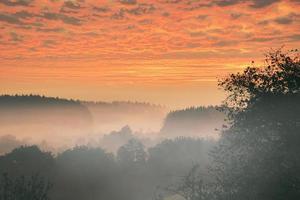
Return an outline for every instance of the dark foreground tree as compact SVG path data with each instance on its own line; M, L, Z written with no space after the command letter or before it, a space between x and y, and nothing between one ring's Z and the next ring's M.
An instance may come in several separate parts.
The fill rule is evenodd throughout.
M48 193L51 187L50 183L45 180L39 176L31 176L30 178L26 178L23 176L14 179L10 178L9 178L7 174L3 174L1 178L0 179L0 200L49 200Z
M182 197L186 200L209 200L211 197L210 190L211 192L210 187L204 179L204 178L199 169L200 165L194 165L190 171L181 179L179 184L175 184L174 186L169 186L167 189L167 193L168 191L171 195L174 194L178 195Z
M299 106L300 98L299 94L300 86L300 59L297 50L284 53L280 50L269 53L266 57L265 66L260 68L250 67L246 68L242 73L233 74L219 84L230 94L225 102L225 106L232 124L230 128L224 132L217 148L213 153L214 161L212 172L216 182L215 191L219 199L242 200L246 199L267 200L281 200L286 199L293 200L300 199L300 104Z

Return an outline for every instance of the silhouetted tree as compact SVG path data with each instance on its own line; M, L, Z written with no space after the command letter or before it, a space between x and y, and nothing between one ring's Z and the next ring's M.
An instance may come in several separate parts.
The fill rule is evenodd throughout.
M219 195L217 199L228 199L235 200L252 199L263 200L286 199L293 200L300 199L300 136L299 132L300 118L299 94L300 86L300 59L297 51L292 51L288 53L284 53L280 50L266 54L266 65L260 68L252 67L248 67L241 73L233 74L219 84L230 94L224 103L224 108L228 112L232 125L228 130L225 130L220 141L217 149L213 152L214 160L214 165L212 168L212 175L215 176L216 184L215 193Z

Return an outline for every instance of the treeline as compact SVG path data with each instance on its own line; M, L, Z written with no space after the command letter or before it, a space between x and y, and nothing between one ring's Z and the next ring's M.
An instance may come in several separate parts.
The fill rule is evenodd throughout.
M93 148L82 146L67 150L55 156L48 152L43 152L36 146L26 146L15 149L11 152L0 157L0 174L4 174L12 180L18 180L22 176L26 180L36 176L45 178L40 183L44 185L51 182L51 187L47 194L50 199L60 200L70 199L74 200L93 199L129 200L152 199L157 193L161 192L161 188L165 188L171 184L179 182L182 176L187 173L194 164L199 163L203 171L209 163L208 155L208 151L214 146L214 142L205 140L185 138L181 137L173 140L166 140L149 149L145 149L142 143L137 140L133 139L119 149L115 155L100 148ZM0 197L1 195L1 185L0 187Z
M2 95L0 98L0 136L8 135L12 135L18 138L31 138L33 143L41 143L41 141L45 140L49 141L49 145L62 146L67 144L63 141L69 141L76 136L82 134L86 134L92 131L93 119L91 114L87 107L83 105L78 101L58 98L47 97L36 95L17 95L13 96L7 95Z
M51 106L56 105L56 106L60 105L64 106L69 105L81 105L80 101L71 99L65 99L57 97L49 97L38 95L28 94L30 95L21 95L15 94L17 95L1 95L0 98L0 106L31 106L29 105L36 106Z
M110 102L94 101L84 101L71 99L67 99L58 97L51 97L42 95L32 94L17 94L13 95L3 94L4 95L0 95L0 106L9 106L11 105L15 106L28 105L26 106L33 105L37 106L40 105L45 105L43 106L52 105L85 105L94 106L115 107L123 107L142 108L162 109L166 107L160 105L152 104L147 102L127 101L114 101Z
M108 132L112 130L118 129L128 124L136 130L147 130L158 131L161 126L161 122L167 113L169 109L163 106L142 102L121 101L105 102L83 101L79 100L67 99L56 97L49 97L38 95L21 95L15 94L17 95L1 95L0 98L0 122L4 127L13 123L17 120L24 125L25 130L33 128L25 125L34 123L34 127L40 127L33 130L42 134L45 130L45 126L40 126L41 123L47 125L47 120L50 121L52 120L62 122L71 119L75 121L75 124L84 121L88 123L86 127L81 132L85 133L90 132ZM11 127L1 129L14 130L16 131L12 133L2 133L6 134L22 135L18 129ZM56 129L64 130L64 128L58 127ZM0 128L0 136L2 131ZM49 115L51 119L48 119Z
M126 106L136 108L144 108L161 109L166 109L166 107L162 105L153 104L148 102L129 101L114 101L110 102L94 101L80 101L84 104L92 106L110 106L115 107L122 106L120 107Z
M222 112L221 112L219 107L213 106L209 106L205 107L201 106L199 107L192 107L181 110L172 111L167 115L165 119L162 127L160 131L162 135L167 136L177 136L184 135L189 136L216 137L218 132L227 122L225 121L226 115Z

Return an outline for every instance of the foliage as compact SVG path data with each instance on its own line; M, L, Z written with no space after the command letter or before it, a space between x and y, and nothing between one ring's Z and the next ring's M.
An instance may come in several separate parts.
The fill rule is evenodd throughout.
M280 96L285 95L294 95L299 93L300 78L300 57L297 49L287 52L283 52L281 49L269 52L266 56L265 62L266 66L260 67L247 67L242 73L232 74L230 76L219 82L219 86L223 87L229 94L224 103L225 107L233 108L238 111L242 111L245 109L250 109L258 102L266 97Z
M244 70L244 72L232 75L220 83L229 94L225 102L225 106L229 108L229 117L233 122L230 129L225 130L218 146L213 153L214 161L214 165L212 168L212 175L215 176L216 184L216 192L219 196L218 199L256 199L260 200L275 199L300 199L300 162L299 155L300 151L299 118L300 110L299 106L300 72L300 60L296 50L288 53L277 50L266 55L266 66L261 68L249 67Z
M0 200L49 200L49 198L48 194L51 187L51 184L43 179L42 177L36 175L29 178L26 178L23 176L13 179L8 176L8 174L3 174L1 178L0 179Z
M199 166L198 164L193 166L189 172L181 179L179 184L177 184L174 186L170 186L166 189L170 192L174 194L177 194L181 196L186 200L206 200L211 197L210 196L210 189L208 185L203 179L200 174L202 173L199 170Z
M116 155L107 152L100 148L93 148L84 146L80 146L67 150L56 155L39 150L37 146L26 146L15 149L11 152L0 157L0 173L5 173L12 179L19 179L19 177L30 177L39 174L54 184L49 193L49 198L56 200L63 200L67 199L78 200L85 199L92 200L96 199L125 200L148 200L152 199L157 187L164 187L170 184L180 176L184 175L194 164L199 163L199 169L203 169L208 164L207 155L208 150L214 143L210 141L182 137L177 139L163 141L147 150L139 140L131 140L120 148Z
M206 107L192 107L181 110L172 111L167 115L165 119L162 127L160 131L162 135L171 136L183 136L181 135L190 136L214 136L215 130L221 128L224 123L225 115L217 109L219 107L210 106Z
M64 106L79 106L81 105L80 101L71 99L69 100L56 97L48 97L37 95L29 94L31 95L17 95L17 94L13 96L9 95L1 95L0 98L0 106L23 106L27 105L38 106L44 105L45 106L53 106L57 105Z
M144 149L144 145L139 141L135 139L130 139L127 144L124 145L120 147L117 153L117 158L120 162L120 163L125 165L136 164L145 164L146 160L146 153Z

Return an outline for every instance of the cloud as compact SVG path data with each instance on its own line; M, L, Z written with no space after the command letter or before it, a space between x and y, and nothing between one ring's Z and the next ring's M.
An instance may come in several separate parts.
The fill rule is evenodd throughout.
M76 10L81 8L80 4L78 2L72 1L65 1L63 5L63 7L71 9L76 9Z
M168 12L164 12L163 11L162 16L167 17L171 16L170 15L170 13Z
M153 20L149 19L144 19L138 22L140 25L148 25L153 23Z
M94 11L101 12L106 13L104 12L108 12L111 10L107 7L100 7L94 6L93 9Z
M162 1L163 3L174 4L181 3L183 1L181 0L164 0Z
M250 4L249 6L252 8L258 8L256 9L263 8L269 6L274 3L282 1L280 0L218 0L206 1L206 3L205 3L198 1L192 1L170 0L165 0L164 3L180 3L185 2L187 3L185 4L190 6L184 9L189 10L193 10L201 8L206 8L214 6L224 7L233 6L241 4Z
M11 24L22 25L26 25L41 26L42 24L38 22L28 22L26 23L22 21L22 19L37 18L42 18L50 20L59 20L66 24L77 25L81 25L82 21L79 18L60 13L48 12L44 12L41 14L34 14L24 10L9 14L5 13L0 13L0 21L6 22Z
M10 40L14 42L22 42L23 40L23 36L19 35L18 34L14 32L10 32L10 35L11 39Z
M20 20L19 19L19 18L13 15L3 14L0 13L0 21L6 22L12 24L21 25L25 25L25 23Z
M196 18L199 20L204 20L208 18L209 16L210 15L205 15L201 14L203 15L198 15Z
M36 30L39 32L53 32L58 33L66 31L64 30L66 29L62 28L58 27L60 28L37 28Z
M43 13L41 17L49 20L59 20L65 23L66 24L77 25L81 25L81 20L75 17L70 16L58 13L46 12L44 13Z
M112 18L115 19L124 19L126 13L132 15L142 15L151 13L157 9L151 4L138 4L136 7L128 9L129 8L122 8L117 12L112 15Z
M125 13L126 12L130 14L137 15L147 14L153 12L155 9L154 5L150 4L140 4L136 7L131 9L125 9Z
M30 4L35 0L0 0L0 3L5 5L8 6L30 6Z
M23 10L24 11L19 11L14 14L14 16L16 16L18 18L27 19L35 16L35 14L33 14Z
M253 37L255 38L248 39L247 42L253 42L262 43L270 41L277 39L279 38L271 37Z
M224 56L225 57L240 56L244 53L241 50L237 49L229 49L226 51L219 51L219 52L211 50L207 51L192 51L194 52L186 51L179 51L169 52L161 54L161 58L166 59L174 58L179 59L202 59L222 57Z
M84 35L89 36L95 37L100 35L96 32L85 32L87 33L84 33Z
M40 27L44 25L42 23L37 21L33 22L25 22L21 20L26 19L27 19L35 17L39 17L40 16L26 11L17 11L19 12L8 14L1 14L0 12L0 21L3 21L10 24L19 25L18 29L19 28L27 29L31 29L31 26Z
M271 5L272 4L277 3L275 2L279 2L282 0L250 0L252 1L246 0L218 0L214 1L215 4L222 7L235 5L238 4L242 3L251 2L250 7L255 8L263 8Z
M241 13L231 13L231 15L230 15L232 19L237 19L243 16L243 14Z
M120 0L119 2L123 4L132 5L133 5L137 4L137 0Z
M28 49L37 45L29 38L34 38L46 47L58 47L48 52L53 56L57 56L78 53L77 48L83 51L87 48L86 44L96 52L102 52L98 44L103 44L103 57L114 58L120 52L126 52L123 57L135 57L137 51L146 49L140 57L144 57L148 53L156 56L165 52L183 51L188 50L192 55L195 48L204 49L216 47L222 49L226 47L250 51L255 48L260 49L271 44L275 45L285 42L285 44L295 43L297 36L287 38L287 36L295 34L300 21L295 11L300 5L288 0L277 5L278 0L267 1L245 0L210 0L206 1L194 0L167 0L147 1L141 0L129 1L121 0L105 1L98 3L91 1L84 3L78 0L59 0L55 3L46 0L44 4L39 4L35 0L34 6L13 8L0 5L5 8L0 15L0 23L2 23L3 40L9 45L9 40L14 37L8 34L12 31L25 36L22 46L18 44L18 50L22 55L30 57L23 48ZM275 9L257 10L266 7L272 4ZM67 46L74 46L74 48L67 48L66 52L59 51ZM96 56L88 52L85 56L88 58ZM273 30L281 30L280 34L274 34ZM278 35L277 39L270 42L274 35ZM69 42L68 38L72 38L76 43ZM238 41L236 45L230 40L234 39ZM181 57L192 57L185 53ZM37 54L44 48L37 48ZM67 37L71 32L74 37ZM134 44L133 38L138 38ZM52 42L42 42L50 39ZM10 0L10 2L17 2L17 0ZM10 51L9 47L3 50ZM124 21L111 20L119 19ZM19 40L15 36L14 40ZM105 52L113 52L109 54Z
M256 24L259 25L264 26L269 24L271 22L268 20L264 20L260 21Z
M194 31L196 32L191 32L189 33L191 37L197 37L206 36L206 33L203 31Z
M253 3L250 5L252 8L263 8L271 5L272 4L282 1L280 0L252 0Z
M120 20L125 18L125 10L124 9L120 9L120 10L112 14L111 18L113 19Z
M294 21L293 20L292 18L287 16L288 17L281 17L277 18L274 20L276 23L285 25L290 24Z
M57 44L57 42L53 40L44 40L42 46L47 48L51 48Z
M290 14L285 16L283 16L279 17L275 19L274 18L274 22L276 22L278 24L286 25L290 24L294 22L295 18L299 17L300 15L293 13Z
M219 41L214 43L213 46L222 47L231 46L240 44L239 43L239 41L235 40L222 40L224 41Z
M186 46L186 48L192 48L190 49L195 48L201 47L201 44L199 43L188 43L184 46Z
M213 6L214 4L214 2L209 2L203 3L203 2L195 4L195 3L190 2L186 5L190 5L187 7L183 9L186 10L191 11L196 10L202 8L209 8Z
M300 34L292 34L294 35L289 35L291 36L287 37L293 41L300 41Z
M231 6L242 2L242 0L217 0L219 1L215 1L215 4L222 7L229 6Z
M80 1L75 1L67 0L69 1L65 1L60 10L60 12L67 13L78 13L80 9L85 8L81 6L79 2Z

